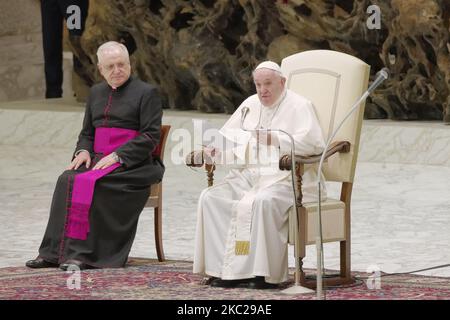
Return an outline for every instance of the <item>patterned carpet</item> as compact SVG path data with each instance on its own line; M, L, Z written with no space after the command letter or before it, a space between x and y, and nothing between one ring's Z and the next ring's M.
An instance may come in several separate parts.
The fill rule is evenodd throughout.
M79 275L66 272L54 268L38 269L31 269L24 267L9 267L0 269L0 300L69 300L161 300L213 300L233 300L237 299L248 300L308 300L315 299L315 294L297 295L286 295L279 291L292 285L292 280L282 285L277 290L255 290L240 288L231 289L213 288L203 284L201 276L192 274L192 263L181 261L168 261L161 264L153 259L131 259L126 268L114 269L99 269L82 271ZM361 279L351 286L327 289L325 297L329 300L371 299L396 300L421 300L450 299L450 278L431 277L412 275L403 275L381 276L380 289L369 289L363 279L366 275L359 273L354 273L355 277Z

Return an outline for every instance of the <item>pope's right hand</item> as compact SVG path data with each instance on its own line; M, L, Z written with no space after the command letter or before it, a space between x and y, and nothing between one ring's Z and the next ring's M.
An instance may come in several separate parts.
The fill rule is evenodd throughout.
M76 170L84 163L86 163L86 168L90 168L89 167L91 163L91 158L89 152L85 151L81 151L72 161L70 165L65 169L70 170Z
M218 148L210 147L205 147L204 146L203 151L205 155L205 161L207 164L211 164L216 161L215 160L215 159L220 156L221 153L219 149Z

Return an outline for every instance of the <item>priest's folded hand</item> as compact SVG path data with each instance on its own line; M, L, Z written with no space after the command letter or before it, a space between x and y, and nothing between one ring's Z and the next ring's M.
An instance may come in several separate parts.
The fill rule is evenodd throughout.
M85 151L80 151L72 161L70 165L65 169L70 170L76 170L84 163L86 163L86 168L90 168L89 167L91 163L91 158L89 152Z
M117 156L114 152L104 157L94 166L92 170L105 169L118 162Z

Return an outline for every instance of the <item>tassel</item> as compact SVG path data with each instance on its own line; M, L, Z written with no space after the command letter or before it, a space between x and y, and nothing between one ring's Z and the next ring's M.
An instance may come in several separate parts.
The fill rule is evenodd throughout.
M248 255L250 250L250 242L248 241L236 241L235 248L235 255Z

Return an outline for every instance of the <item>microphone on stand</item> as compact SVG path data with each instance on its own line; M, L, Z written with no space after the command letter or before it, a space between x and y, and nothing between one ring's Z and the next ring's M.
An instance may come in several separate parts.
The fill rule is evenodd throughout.
M295 172L295 161L294 157L295 153L295 146L293 136L287 132L283 130L279 129L246 129L243 124L246 117L249 111L248 107L244 106L241 111L241 120L240 127L243 131L252 132L279 132L285 134L290 138L291 146L291 173L293 193L293 205L295 209L295 214L294 225L297 226L298 224L297 220L298 216L297 198L295 186L295 180L296 176L294 172ZM295 263L296 269L295 278L295 282L294 286L283 290L282 292L286 294L296 294L311 293L315 291L300 285L299 274L298 237L298 229L296 226L294 229L294 245Z
M244 106L241 111L241 121L240 126L242 130L247 131L243 128L243 124L246 117L249 111L249 108L245 106Z
M377 72L375 80L372 83L367 90L367 91L369 95L385 80L389 78L389 70L388 68L384 68Z
M322 281L323 259L323 247L321 213L321 173L325 155L336 134L345 122L356 109L358 109L361 104L382 82L389 78L390 73L388 68L384 68L377 72L375 79L369 87L353 106L348 113L330 136L323 151L319 164L317 185L318 189L318 202L317 206L318 210L318 216L316 229L317 235L316 239L317 265L316 293L318 299L322 299Z

